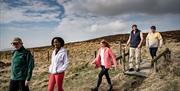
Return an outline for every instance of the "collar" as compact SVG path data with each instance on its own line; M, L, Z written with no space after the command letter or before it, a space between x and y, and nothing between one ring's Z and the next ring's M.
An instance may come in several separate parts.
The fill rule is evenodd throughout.
M66 51L64 47L61 47L57 54L62 53L60 52L65 52ZM56 49L54 49L53 53L55 54Z
M16 50L20 52L21 51L25 49L23 45L22 47L21 47L18 49Z

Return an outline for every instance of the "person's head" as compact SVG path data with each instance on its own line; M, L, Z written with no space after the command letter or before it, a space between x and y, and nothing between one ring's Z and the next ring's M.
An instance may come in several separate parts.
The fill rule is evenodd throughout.
M11 43L13 47L17 50L21 48L23 45L22 39L18 37L15 37L12 42L13 43Z
M153 34L156 30L156 27L154 26L151 26L150 28L152 33L153 31Z
M58 49L64 46L64 40L60 37L54 37L51 42L51 45L56 48Z
M109 43L105 40L104 39L100 42L101 46L102 47L106 47L110 48L110 47Z
M132 25L132 30L136 30L137 29L137 25L135 24Z

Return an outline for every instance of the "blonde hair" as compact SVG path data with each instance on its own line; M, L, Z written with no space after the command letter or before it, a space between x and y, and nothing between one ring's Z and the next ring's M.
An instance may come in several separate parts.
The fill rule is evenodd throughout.
M108 43L104 38L102 41L101 39L101 43L105 44L105 47L111 48L110 47L109 41Z

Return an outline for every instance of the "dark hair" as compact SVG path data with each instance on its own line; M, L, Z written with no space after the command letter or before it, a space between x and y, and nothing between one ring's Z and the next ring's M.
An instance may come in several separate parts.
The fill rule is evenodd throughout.
M151 29L156 30L156 27L155 26L151 26Z
M105 44L105 48L106 47L110 48L110 44L104 39L100 41L102 42L101 43Z
M53 43L55 39L59 40L57 41L60 42L60 47L63 47L65 42L64 41L61 37L54 37L51 42L51 45L54 46Z
M138 25L134 24L133 23L132 28L135 27L137 28L137 26Z

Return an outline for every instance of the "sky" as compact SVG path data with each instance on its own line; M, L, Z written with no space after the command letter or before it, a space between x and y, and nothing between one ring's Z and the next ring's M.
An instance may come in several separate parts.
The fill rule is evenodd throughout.
M86 40L95 38L103 36L126 33L130 33L132 24L137 24L139 29L143 32L148 32L151 25L155 25L158 31L180 30L180 0L0 0L0 50L5 50L3 49L11 48L11 43L14 37L18 37L22 38L25 47L29 48L32 47L37 47L50 45L52 38L58 36L63 38L67 42L72 42Z

